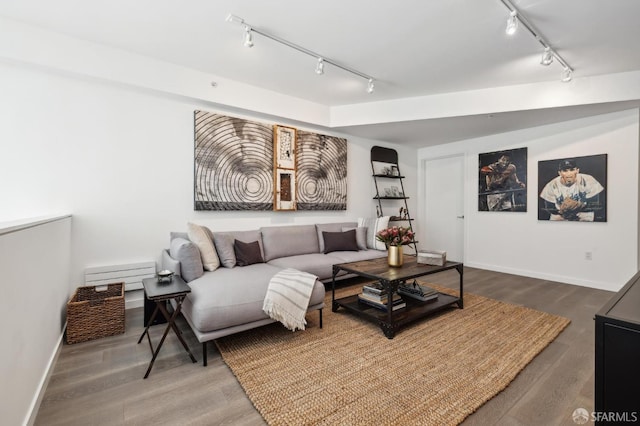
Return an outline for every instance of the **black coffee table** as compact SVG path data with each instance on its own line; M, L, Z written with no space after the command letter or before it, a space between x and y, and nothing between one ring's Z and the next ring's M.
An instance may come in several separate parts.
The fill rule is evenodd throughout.
M402 326L435 313L449 308L455 305L463 310L463 262L447 262L442 266L436 266L417 263L415 256L405 256L403 267L390 267L387 262L387 258L383 258L333 265L332 290L332 311L335 312L341 307L352 313L378 324L387 338L392 339ZM395 311L391 310L392 298L388 298L387 310L383 311L360 302L357 295L350 296L338 299L335 298L335 278L339 271L343 271L380 282L390 295L397 291L399 285L403 283L410 283L417 278L453 269L459 273L459 293L457 297L439 292L436 299L424 302L404 296L406 307Z

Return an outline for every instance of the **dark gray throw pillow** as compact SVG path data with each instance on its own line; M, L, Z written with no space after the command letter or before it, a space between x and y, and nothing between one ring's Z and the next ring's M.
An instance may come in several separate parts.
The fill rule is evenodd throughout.
M264 263L261 253L260 247L258 241L255 241L248 243L243 242L239 240L234 240L234 249L236 260L236 266L246 266L257 263Z
M356 229L343 232L330 232L322 231L325 246L324 253L326 254L335 251L358 251L358 247L356 239Z

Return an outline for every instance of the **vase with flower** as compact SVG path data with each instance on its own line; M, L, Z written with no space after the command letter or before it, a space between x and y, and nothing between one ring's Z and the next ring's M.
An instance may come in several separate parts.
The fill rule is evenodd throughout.
M399 226L393 226L379 231L376 235L377 240L385 243L388 251L388 265L394 267L400 267L403 263L403 246L412 243L414 236L412 229Z

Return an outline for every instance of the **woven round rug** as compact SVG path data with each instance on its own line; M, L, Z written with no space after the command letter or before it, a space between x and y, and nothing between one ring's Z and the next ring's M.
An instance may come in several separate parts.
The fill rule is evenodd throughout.
M277 323L218 339L216 343L224 361L233 372L256 408L269 425L456 425L506 387L529 362L558 336L571 321L562 317L468 293L464 294L464 309L453 308L400 329L393 339L387 339L377 325L358 318L342 309L331 313L331 292L327 291L325 302L323 329L319 328L318 312L307 314L307 330L292 332ZM337 297L359 293L362 285L338 290ZM452 290L426 284L440 291L455 294Z

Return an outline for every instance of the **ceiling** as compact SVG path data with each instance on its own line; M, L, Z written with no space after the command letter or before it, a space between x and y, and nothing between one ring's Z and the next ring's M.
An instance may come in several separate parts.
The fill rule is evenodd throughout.
M500 0L398 0L391 2L364 0L326 0L315 2L295 0L188 0L114 0L98 2L79 0L0 0L0 16L93 42L103 44L328 106L346 105L539 82L559 82L562 67L556 62L547 67L539 65L541 47L523 27L509 38L504 32L508 10ZM640 24L640 2L636 0L512 0L515 5L575 70L574 78L640 70ZM417 134L438 134L440 143L534 126L634 107L638 102L615 103L492 114L372 125L342 127L338 129L348 134L400 143L415 140ZM252 49L242 47L243 27L224 21L229 13L243 18L249 24L375 78L375 93L366 93L366 80L326 64L324 76L315 75L315 59L255 34Z

